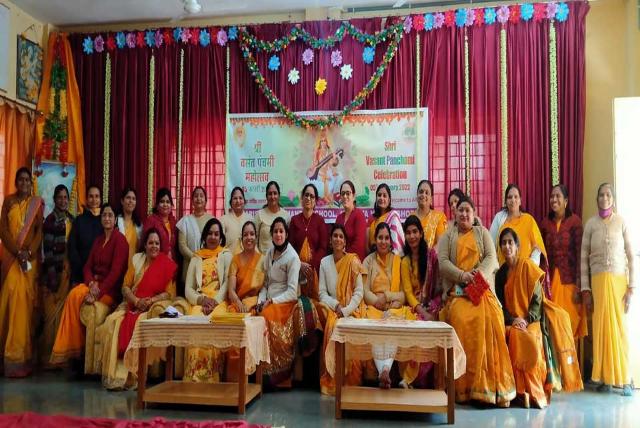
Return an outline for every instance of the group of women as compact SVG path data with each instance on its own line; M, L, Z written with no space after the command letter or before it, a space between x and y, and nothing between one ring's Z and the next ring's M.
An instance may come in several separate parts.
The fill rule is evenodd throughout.
M598 214L583 224L569 208L567 188L558 184L551 191L549 216L539 223L522 208L520 188L510 184L505 193L505 206L495 217L490 232L479 223L472 199L456 188L448 196L451 218L433 208L433 185L426 179L418 184L416 211L403 222L392 206L391 188L384 183L378 186L371 222L355 204L356 188L350 180L340 186L341 213L330 228L314 209L319 196L314 184L305 185L301 193L302 212L290 218L280 205L280 187L275 181L266 186L266 204L253 218L244 211L244 190L232 189L229 212L218 220L206 212L206 189L196 186L191 195L192 213L175 222L171 192L164 187L157 192L153 213L141 223L136 214L136 191L130 188L122 192L119 211L101 202L100 188L89 186L85 211L75 219L68 212L69 190L59 185L54 192L55 210L42 222L42 199L31 195L31 174L25 167L16 173L16 193L5 199L0 218L0 235L3 245L0 305L0 351L5 376L27 376L32 358L33 308L39 300L43 305L39 358L50 365L59 365L81 357L85 344L80 308L100 302L114 310L95 333L104 386L118 390L136 384L121 362L138 321L158 314L179 295L187 299L190 314L219 315L230 312L252 313L266 318L272 359L265 372L274 386L290 387L295 356L324 350L339 317L442 320L453 326L466 353L466 373L456 381L456 401L476 400L505 407L513 401L542 408L548 404L553 390L577 391L583 388L574 341L585 336L587 311L593 311L593 381L601 383L600 391L622 386L624 395L631 395L624 316L633 293L633 259L625 223L613 210L613 187L605 182L597 191ZM433 363L395 362L393 350L384 349L391 358L348 362L347 384L375 383L381 387L422 387L433 383ZM184 379L198 383L236 379L238 352L188 348L184 355ZM320 389L331 395L335 386L320 358Z

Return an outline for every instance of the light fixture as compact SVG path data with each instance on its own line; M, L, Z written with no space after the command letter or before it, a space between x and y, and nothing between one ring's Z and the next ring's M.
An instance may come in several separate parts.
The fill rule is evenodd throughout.
M189 14L197 14L201 12L202 8L201 4L196 0L184 0L184 11Z

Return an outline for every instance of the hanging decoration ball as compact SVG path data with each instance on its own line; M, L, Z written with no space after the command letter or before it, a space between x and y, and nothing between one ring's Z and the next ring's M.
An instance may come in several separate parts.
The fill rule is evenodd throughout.
M279 69L280 65L280 60L278 56L274 55L270 57L268 65L269 70L273 71L277 71Z
M370 64L373 62L375 54L375 49L371 47L368 46L364 48L362 56L363 56L363 60L366 64Z
M305 50L302 55L302 60L304 64L304 65L308 65L312 63L314 58L314 53L312 49L309 48Z
M346 64L341 67L340 72L341 78L344 80L348 80L352 77L353 71L352 67L350 64Z
M339 50L333 50L331 54L331 63L333 67L339 67L342 63L342 58L341 51Z
M323 78L319 78L315 83L315 84L314 88L317 95L322 95L325 91L327 87L327 81Z
M217 34L217 43L221 46L225 46L228 40L228 36L227 32L223 29L220 29Z
M93 53L93 42L91 38L90 37L86 37L83 42L83 52L84 50L85 54L89 54Z
M288 76L288 80L290 84L294 85L298 82L300 78L300 74L298 70L295 68L293 68L289 71Z

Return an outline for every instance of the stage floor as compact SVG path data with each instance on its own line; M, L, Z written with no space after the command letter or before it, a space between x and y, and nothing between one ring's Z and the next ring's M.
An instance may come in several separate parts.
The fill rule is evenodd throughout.
M68 381L62 372L50 372L19 380L0 378L0 412L7 413L31 411L46 414L61 414L96 417L146 419L159 416L170 419L187 419L200 420L207 419L228 420L240 418L233 408L212 408L196 406L154 405L142 411L136 410L136 395L134 391L120 392L110 392L103 389L99 380ZM621 397L616 389L611 395L598 393L589 386L586 392L574 394L554 394L550 408L543 410L512 408L508 409L478 408L467 406L456 406L456 426L526 427L525 426L566 428L599 426L604 427L627 427L640 426L637 410L640 406L640 390L631 398ZM248 422L290 427L387 427L391 426L414 427L436 424L446 426L446 415L432 415L374 412L344 412L343 419L338 421L334 419L334 400L315 391L306 389L295 389L289 392L270 392L248 405L245 417Z

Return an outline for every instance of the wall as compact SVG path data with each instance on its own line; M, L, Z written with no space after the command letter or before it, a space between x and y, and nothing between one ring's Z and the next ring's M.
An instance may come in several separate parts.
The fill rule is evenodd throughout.
M11 100L15 100L16 88L16 75L17 35L23 33L26 38L37 43L46 49L48 34L50 30L50 26L35 19L7 0L0 0L1 3L10 9L9 51L9 58L0 58L0 66L9 68L6 92L0 89L0 94ZM36 107L30 104L23 103L30 107ZM34 26L29 29L32 24Z
M584 188L583 217L588 218L596 213L595 193L599 184L605 181L614 182L614 176L613 103L614 97L636 96L640 95L640 31L638 27L638 16L636 0L599 0L590 3L591 9L587 16L586 39L586 109L584 158L583 162L584 172Z

